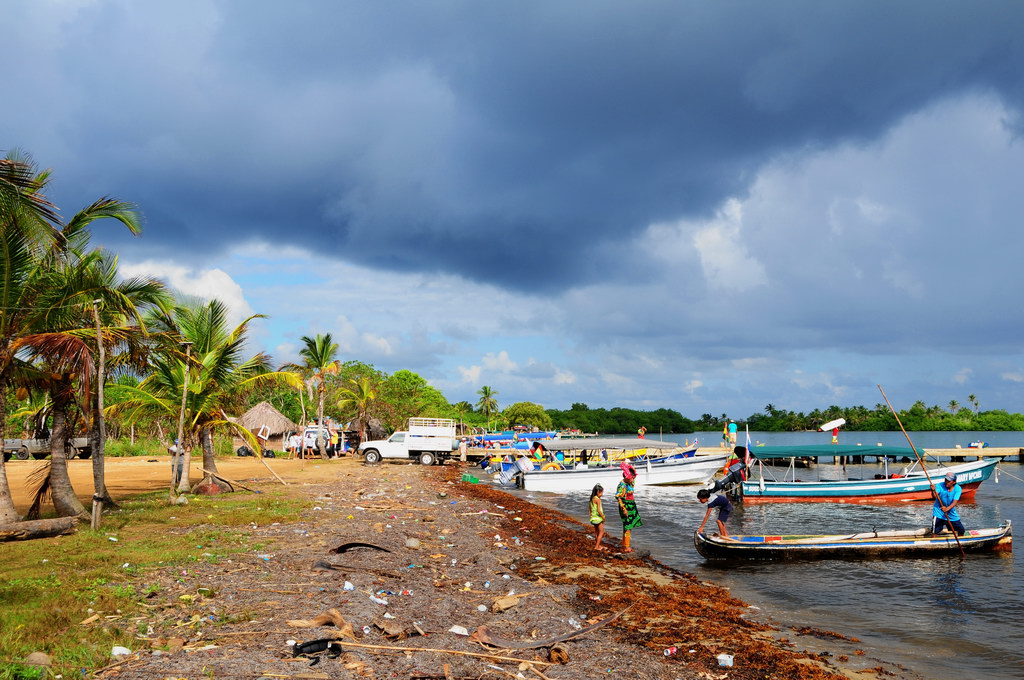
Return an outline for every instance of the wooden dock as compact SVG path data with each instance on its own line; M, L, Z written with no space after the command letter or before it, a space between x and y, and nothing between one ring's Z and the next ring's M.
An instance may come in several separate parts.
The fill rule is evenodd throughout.
M1021 458L1024 448L1020 447L985 447L983 448L928 448L923 450L929 455L936 457L948 457L952 459L985 458L1000 458L1005 459L1012 456L1018 456L1018 462L1024 462Z

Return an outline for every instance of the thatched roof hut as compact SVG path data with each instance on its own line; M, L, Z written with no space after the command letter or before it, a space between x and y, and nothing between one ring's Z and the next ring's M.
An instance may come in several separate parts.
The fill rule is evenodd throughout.
M259 434L261 428L266 428L267 437L284 434L295 431L301 431L300 427L285 416L268 402L264 401L254 406L235 421L254 433Z

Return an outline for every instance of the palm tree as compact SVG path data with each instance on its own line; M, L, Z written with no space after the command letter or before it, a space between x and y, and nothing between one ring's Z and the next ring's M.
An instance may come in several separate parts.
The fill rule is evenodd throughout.
M975 394L968 395L968 400L972 406L975 410L976 414L979 412L980 406L979 402Z
M471 411L473 407L469 402L463 400L453 405L453 409L459 417L459 425L460 431L464 431L463 420L465 415Z
M361 440L366 440L366 427L368 423L371 404L376 398L376 394L368 377L363 377L350 381L351 387L342 390L342 397L336 406L344 412L354 412L358 426Z
M951 413L955 414L959 411L960 405L958 401L954 399L948 403L948 407Z
M482 386L477 393L481 397L477 404L477 409L487 418L488 430L490 427L490 418L492 414L498 411L498 403L495 397L499 394L492 390L491 386Z
M109 388L116 403L108 409L113 413L123 413L129 423L146 414L157 414L168 420L177 420L187 375L188 387L185 403L185 422L182 445L184 473L178 483L178 491L188 491L190 452L195 445L203 447L203 466L208 472L202 483L218 484L210 472L217 472L212 439L215 427L232 426L254 446L258 446L254 434L227 421L224 410L239 394L263 384L274 382L287 382L293 385L299 381L294 374L270 371L270 357L262 352L243 360L242 355L250 323L263 315L251 315L232 330L227 323L227 307L217 299L203 303L181 303L170 312L156 310L147 321L157 345L150 358L150 374L137 385L113 384ZM179 348L181 341L191 342L188 361Z
M89 381L81 371L86 365L71 366L69 359L85 361L82 318L86 302L110 292L105 289L84 290L77 286L88 256L89 227L94 220L109 218L118 220L134 233L139 232L139 218L129 204L109 198L102 198L76 214L65 224L60 221L55 208L45 197L44 192L49 180L49 172L38 173L28 157L10 156L0 160L0 318L0 438L5 435L8 387L17 372L31 372L24 359L29 351L40 361L60 366L62 375L83 378L80 389ZM16 520L4 466L0 461L0 522ZM47 385L65 395L69 387L61 380L51 380ZM54 500L72 506L78 502L73 498ZM64 488L54 488L55 493L65 493Z
M301 365L291 364L281 368L285 370L301 371L317 389L318 397L318 424L317 445L321 458L326 458L326 431L324 427L324 409L326 393L326 376L338 373L340 363L336 360L338 345L333 343L331 333L326 334L318 334L313 338L304 335L301 339L305 346L298 352L304 361Z

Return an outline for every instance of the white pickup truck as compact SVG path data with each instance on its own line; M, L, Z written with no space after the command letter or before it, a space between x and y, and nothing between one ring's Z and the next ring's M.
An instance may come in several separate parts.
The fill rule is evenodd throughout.
M383 458L410 459L418 460L423 465L443 464L457 447L455 421L450 419L426 418L410 418L407 431L394 432L387 440L368 441L360 443L359 450L367 464L379 463Z
M21 460L27 460L30 456L38 460L44 459L50 455L50 444L48 438L27 438L23 439L3 439L3 458L6 463L12 456ZM91 449L88 437L77 437L66 442L66 451L68 459L78 457L88 459L91 455Z

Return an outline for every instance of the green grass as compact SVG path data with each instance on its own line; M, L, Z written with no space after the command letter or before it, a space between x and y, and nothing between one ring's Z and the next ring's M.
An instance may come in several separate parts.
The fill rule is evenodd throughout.
M139 627L126 619L145 610L139 603L149 594L159 592L159 585L147 582L146 576L161 568L199 561L216 562L232 554L262 547L237 528L254 522L261 525L295 520L309 502L287 497L287 490L271 490L259 495L235 494L213 497L192 497L186 506L168 506L163 492L123 503L122 508L105 516L102 530L96 533L84 527L71 536L3 544L0 561L4 576L0 580L0 680L27 680L38 676L35 669L13 664L34 651L46 652L54 661L54 673L63 673L65 678L79 677L78 669L100 667L108 663L111 646L121 645L134 649L142 642L133 639ZM89 608L102 615L120 613L126 617L81 627L80 622L90 616Z

